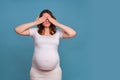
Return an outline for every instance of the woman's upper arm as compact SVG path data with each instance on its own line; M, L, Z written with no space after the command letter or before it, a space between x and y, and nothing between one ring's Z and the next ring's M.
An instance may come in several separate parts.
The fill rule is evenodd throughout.
M66 33L66 32L61 29L59 30L60 36L60 38L70 38L75 36L71 36Z
M20 33L18 33L17 31L15 32L21 35L26 36L33 36L34 32L34 29L30 28Z
M30 33L29 29L26 30L22 32L18 32L20 31L15 30L16 33L21 35L28 36L30 35Z

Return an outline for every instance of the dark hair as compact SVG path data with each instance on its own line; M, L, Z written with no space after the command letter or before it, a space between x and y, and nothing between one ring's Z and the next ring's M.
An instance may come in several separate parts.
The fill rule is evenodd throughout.
M56 19L53 15L51 11L47 9L45 9L40 13L39 17L42 17L44 13L48 13L52 18ZM50 28L49 26L50 32L51 36L52 35L56 33L56 26L51 23ZM43 34L44 26L41 24L43 23L37 25L38 29L38 33L41 34Z

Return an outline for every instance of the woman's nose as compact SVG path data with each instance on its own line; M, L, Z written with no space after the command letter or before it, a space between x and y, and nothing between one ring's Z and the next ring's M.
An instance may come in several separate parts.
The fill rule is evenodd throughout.
M47 19L44 21L49 22L49 20Z

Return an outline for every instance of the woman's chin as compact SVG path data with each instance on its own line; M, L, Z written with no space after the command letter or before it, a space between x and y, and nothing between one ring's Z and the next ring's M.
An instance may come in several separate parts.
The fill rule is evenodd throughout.
M42 26L46 27L44 28L49 28L51 24L47 24Z

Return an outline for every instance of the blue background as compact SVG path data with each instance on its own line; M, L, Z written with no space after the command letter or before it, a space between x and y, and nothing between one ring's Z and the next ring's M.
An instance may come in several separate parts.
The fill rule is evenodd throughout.
M110 0L71 0L67 1L63 0L58 1L58 0L45 1L35 0L25 0L21 1L17 0L0 0L0 79L3 80L29 80L29 73L31 66L31 62L34 48L33 44L33 40L31 37L25 36L21 36L15 33L14 30L15 27L21 24L29 22L34 21L39 14L43 9L48 9L52 11L56 17L59 22L69 26L74 29L75 29L77 33L76 37L69 39L65 39L61 40L59 48L59 50L61 61L61 65L63 73L63 80L120 80L120 49L120 35L120 24L120 20L119 1L115 0L114 1Z

